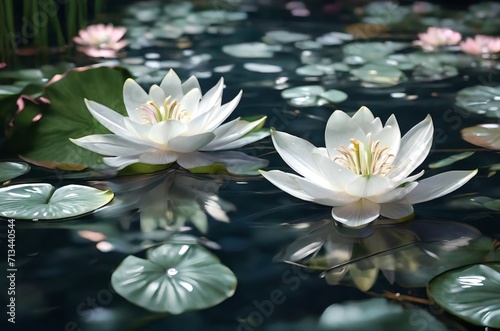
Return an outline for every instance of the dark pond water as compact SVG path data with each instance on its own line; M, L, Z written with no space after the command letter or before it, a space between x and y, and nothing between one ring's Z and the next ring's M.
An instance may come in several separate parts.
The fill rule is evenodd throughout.
M126 6L109 3L111 13L100 20L128 27L129 46L125 57L107 63L127 67L145 88L159 82L172 65L182 80L197 74L203 92L215 85L221 76L225 78L224 103L243 89L243 98L230 119L240 116L268 115L266 125L308 140L317 146L324 146L324 132L327 120L336 108L352 113L364 105L385 122L394 113L404 134L429 114L434 120L435 135L431 153L417 170L426 170L426 177L449 170L479 169L478 174L464 186L447 196L415 206L415 217L412 221L388 225L378 221L364 231L350 231L335 226L330 215L331 208L299 200L283 192L260 176L196 175L178 168L148 175L108 178L89 172L79 175L75 172L35 167L12 183L49 182L56 186L75 183L111 188L123 204L120 208L99 210L95 213L65 221L16 221L16 325L2 319L2 330L307 330L322 329L317 322L328 306L383 296L408 309L418 308L435 317L450 330L484 329L453 316L427 301L426 286L433 277L447 270L469 264L497 260L500 256L495 250L500 236L498 209L489 209L470 200L482 196L499 199L498 176L491 167L500 162L497 151L472 145L462 139L461 129L480 124L498 122L498 117L487 117L456 106L455 99L461 89L473 86L499 86L500 72L495 61L486 62L473 57L464 61L448 60L457 72L449 75L438 72L447 61L419 76L414 69L401 69L405 77L390 86L363 82L351 72L338 70L319 75L297 73L296 69L307 64L334 63L343 61L342 45L323 45L316 43L307 50L292 42L274 42L281 48L270 57L236 57L221 51L225 45L260 41L267 32L277 30L306 34L309 41L332 31L345 32L347 26L363 18L353 14L354 7L362 4L342 2L302 4L292 15L293 6L216 1L200 8L225 10L229 13L248 12L246 19L213 23L206 32L167 38L154 30L139 30L167 20L154 15L152 21L142 22L126 11ZM189 245L195 242L205 245L237 278L237 287L233 295L214 307L173 315L151 312L128 301L115 292L111 284L112 274L128 255L144 257L146 249L161 243ZM347 323L337 329L323 325L323 329L368 330L375 326L381 329L433 330L431 322L417 313L401 323L399 317L389 318L394 324L356 325L378 308L379 301L371 301L356 312L341 311L330 315ZM285 88L315 84L345 92L349 96L345 101L307 107L292 104L280 95ZM421 29L404 26L381 31L368 38L366 34L344 44L393 41L407 43L400 51L388 52L407 55L421 50L410 45ZM65 62L80 66L97 62L75 52L55 56L18 58L10 69L37 68L46 63ZM267 169L291 170L274 149L271 139L267 138L242 148L243 153L270 161ZM428 166L451 155L474 151L471 156L447 166L436 168ZM4 160L16 160L8 146L12 141L3 137ZM248 63L277 66L256 68L273 72L248 71ZM148 14L152 3L129 10ZM443 11L440 15L453 18L459 11ZM2 243L7 241L7 225L2 225ZM2 291L10 286L5 276L0 281ZM368 48L357 56L377 55ZM463 35L475 35L474 30L467 30ZM350 71L362 65L351 64Z

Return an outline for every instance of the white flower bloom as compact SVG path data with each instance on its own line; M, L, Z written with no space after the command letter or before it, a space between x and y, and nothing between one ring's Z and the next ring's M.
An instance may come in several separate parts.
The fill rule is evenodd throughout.
M183 83L174 71L170 70L159 86L154 84L147 93L131 78L124 83L123 94L128 117L125 117L109 108L93 101L85 100L87 107L95 119L114 134L97 134L70 140L77 145L106 156L103 160L107 165L121 169L133 163L158 164L168 164L174 162L187 169L214 164L215 153L202 153L208 151L219 151L238 148L269 135L261 131L251 132L265 122L266 116L251 123L238 118L221 125L233 111L239 102L242 92L227 104L221 105L223 86L223 78L203 96L197 79L193 76Z
M412 176L408 176L424 161L432 146L433 124L429 115L412 129L402 138L396 118L392 115L383 127L380 118L375 118L368 108L362 106L352 118L342 111L338 110L334 112L328 121L325 134L326 148L318 148L303 139L278 131L271 132L274 145L280 155L289 166L304 177L275 170L267 172L261 172L265 178L284 191L300 199L334 207L331 212L334 219L350 227L362 227L382 216L393 219L403 218L413 213L412 204L428 201L442 196L459 188L475 175L478 171L450 171L416 182L423 175L424 171Z

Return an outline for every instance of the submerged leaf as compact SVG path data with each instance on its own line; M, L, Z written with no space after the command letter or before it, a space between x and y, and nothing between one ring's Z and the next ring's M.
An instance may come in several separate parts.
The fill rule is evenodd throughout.
M462 153L456 154L436 162L429 164L429 168L434 169L444 167L452 164L456 162L467 158L473 155L475 153L473 152L466 152Z
M434 278L428 285L428 295L439 305L448 312L476 325L485 326L493 328L500 328L500 262L472 265L448 271Z
M69 185L61 187L57 189L50 184L44 183L39 183L35 184L24 184L9 186L4 188L0 188L0 216L18 219L30 219L47 220L68 218L82 215L93 211L109 203L113 198L114 194L110 191L104 191L91 187L79 185Z
M237 281L235 276L230 269L220 263L217 257L199 245L173 244L165 244L148 251L148 260L129 255L113 273L111 280L112 285L115 291L129 301L151 311L158 312L167 312L173 314L180 314L186 311L204 309L218 304L234 294Z

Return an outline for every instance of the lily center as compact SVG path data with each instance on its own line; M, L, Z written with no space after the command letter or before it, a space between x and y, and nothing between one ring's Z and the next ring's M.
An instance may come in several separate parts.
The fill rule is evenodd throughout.
M137 109L141 114L142 123L152 125L163 121L172 120L176 120L181 122L186 123L190 122L193 116L186 110L182 108L180 103L175 99L171 100L171 95L164 100L162 105L158 105L152 101L148 101L148 102L138 107Z
M395 156L389 153L389 147L381 147L379 140L371 142L371 134L368 134L365 143L353 138L350 140L351 142L348 147L342 146L340 148L336 149L341 155L335 158L334 161L341 165L346 167L356 174L364 176L379 175L385 176L389 173L393 166L392 162Z

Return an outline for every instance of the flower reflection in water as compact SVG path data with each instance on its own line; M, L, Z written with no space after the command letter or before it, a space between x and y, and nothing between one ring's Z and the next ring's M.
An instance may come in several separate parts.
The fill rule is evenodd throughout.
M116 194L115 200L109 205L97 212L102 216L123 216L123 212L139 209L141 230L145 232L152 232L158 229L170 231L176 231L183 228L188 221L199 230L204 233L208 231L208 215L215 220L223 222L230 222L227 212L235 210L235 206L229 202L221 199L216 195L224 180L218 176L204 177L198 176L179 170L168 170L152 174L122 177L108 181L95 183L112 189Z
M363 291L368 291L375 283L380 271L391 284L396 283L405 287L425 287L431 278L444 271L467 264L485 260L493 245L492 239L483 236L475 228L461 223L425 220L416 220L404 223L385 223L379 220L373 224L372 233L364 232L360 238L349 233L345 233L345 229L334 226L331 219L325 219L312 226L307 234L297 239L276 256L275 260L321 271L321 276L331 285L351 283Z

